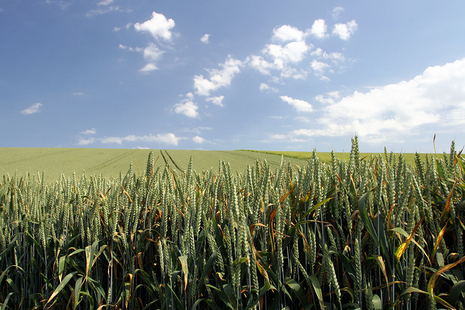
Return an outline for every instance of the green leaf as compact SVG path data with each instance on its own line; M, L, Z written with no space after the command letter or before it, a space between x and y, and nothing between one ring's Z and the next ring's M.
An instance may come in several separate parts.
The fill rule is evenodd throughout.
M448 300L450 304L455 305L456 305L461 293L464 292L465 292L465 280L461 280L454 284L449 293L449 297Z
M67 284L77 272L78 271L76 271L67 275L60 284L59 284L46 303L46 305L51 302L52 299L60 293L60 292Z
M301 287L293 278L288 277L285 279L285 283L295 295L299 300L301 304L301 306L305 308L310 307L310 305L308 301L302 288Z
M358 205L361 218L365 225L376 246L379 246L379 243L378 236L375 230L372 222L369 216L368 212L366 208L366 200L368 196L369 193L365 193L360 199Z
M176 305L178 305L174 308L179 309L184 309L184 307L183 303L182 303L177 295L169 284L166 284L166 285L170 290L173 296L174 296L174 300L176 301Z
M227 294L220 289L215 287L215 286L208 284L207 285L207 286L215 290L217 293L219 297L224 303L224 304L230 308L230 309L235 310L235 306L234 308Z
M10 297L14 294L14 292L10 292L5 299L3 303L4 304L1 304L0 310L4 310L7 309L7 305Z
M73 309L77 309L76 308L79 303L81 289L83 278L84 277L80 277L76 282L75 285L73 301Z
M320 307L323 310L325 309L322 292L318 278L314 274L310 276L310 279L312 283L313 288L316 294L319 301Z

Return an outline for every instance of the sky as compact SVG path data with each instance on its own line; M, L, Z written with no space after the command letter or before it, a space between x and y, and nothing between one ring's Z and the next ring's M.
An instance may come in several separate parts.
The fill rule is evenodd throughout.
M351 138L357 135L361 152L412 152L448 152L453 140L458 151L465 146L465 1L401 1L243 0L227 1L201 0L197 1L139 0L0 0L0 147L58 147L223 150L251 149L258 150L350 152Z

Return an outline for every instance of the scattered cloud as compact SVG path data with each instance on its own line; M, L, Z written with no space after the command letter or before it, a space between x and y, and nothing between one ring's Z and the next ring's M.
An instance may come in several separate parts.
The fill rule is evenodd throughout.
M103 6L107 6L113 3L115 1L113 0L104 0L100 2L96 5Z
M333 92L317 96L316 100L324 105L322 109L324 115L316 120L317 128L304 128L295 130L284 136L287 138L323 136L343 136L356 134L364 138L364 141L375 143L384 143L388 141L403 141L406 136L412 136L424 134L425 130L440 130L455 132L458 127L465 129L465 90L463 83L465 76L465 58L442 66L429 67L421 74L410 80L371 89L364 93L356 91L352 94L341 98L339 92Z
M187 102L176 104L175 106L175 110L174 108L175 113L179 114L183 114L191 118L196 118L198 117L198 113L197 111L198 107L194 102L190 101L185 101Z
M301 116L297 117L296 117L293 119L298 120L305 123L310 123L310 119L308 117Z
M78 145L87 145L92 144L97 141L96 140L95 138L90 138L86 139L82 138L79 138Z
M317 61L315 58L311 63L310 65L314 72L314 75L318 77L322 80L325 81L329 81L330 79L324 75L326 70L326 69L330 68L330 65L326 63Z
M333 9L332 14L333 19L337 19L339 17L340 13L344 11L344 8L339 6Z
M196 136L192 138L193 142L200 144L205 142L206 140L203 138L199 136Z
M82 92L75 92L73 93L72 94L72 95L77 96L82 96L85 94Z
M208 44L209 42L210 34L205 34L201 37L200 41L205 44Z
M145 32L149 32L156 40L161 39L168 42L172 42L172 32L170 31L175 25L174 19L167 19L163 14L154 12L153 10L152 14L152 18L142 23L138 23L134 24L135 31Z
M224 98L224 96L218 96L216 97L210 97L206 99L206 101L211 102L216 105L221 106L219 107L224 107L223 103L222 102Z
M120 6L115 5L117 6L113 6L99 7L99 8L88 11L85 15L87 17L93 17L99 15L101 15L113 12L120 12L124 11L120 8ZM108 1L103 1L100 3L106 2Z
M294 99L290 97L286 96L280 96L281 99L285 102L292 106L299 112L313 112L313 109L311 104L305 101L297 99Z
M87 135L91 135L96 134L96 129L94 128L90 129L89 129L82 132L79 134Z
M24 115L28 115L33 114L39 112L40 108L43 106L42 104L38 102L23 110L20 113Z
M270 87L269 85L265 83L261 83L259 87L260 91L264 92L265 91L278 92L278 89L274 88L275 87Z
M173 133L166 133L168 134L147 135L141 136L129 135L125 137L111 137L100 139L101 143L107 144L108 143L112 143L121 144L126 141L133 142L137 141L150 142L156 142L165 144L178 145L180 138L175 136Z
M317 19L319 20L315 20L313 24L311 29L307 30L307 34L310 35L311 35L319 39L322 39L328 36L326 33L327 29L327 27L324 20L322 19Z
M353 20L345 24L335 24L333 28L332 34L338 36L343 40L347 40L354 34L358 27L358 26L355 20Z
M228 56L227 60L222 64L218 65L223 68L221 70L215 69L206 70L209 72L209 79L204 78L203 75L194 75L194 88L196 89L196 93L203 96L209 96L211 91L214 91L222 87L229 86L232 80L237 73L239 73L243 64L240 60L235 59L230 56Z
M143 68L142 68L138 71L145 72L150 72L156 70L158 70L158 68L155 64L151 63L146 64Z

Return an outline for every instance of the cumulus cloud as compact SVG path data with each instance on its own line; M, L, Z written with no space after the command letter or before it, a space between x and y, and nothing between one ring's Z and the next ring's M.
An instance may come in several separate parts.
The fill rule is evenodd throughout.
M43 106L42 104L38 102L25 109L19 112L24 115L28 115L33 114L39 112L40 108Z
M309 103L305 101L297 99L294 99L290 97L286 96L280 96L281 99L285 102L292 106L299 112L312 112L313 110L312 105Z
M203 138L199 136L196 136L192 138L193 142L200 144L205 142L206 140Z
M221 106L219 107L224 107L223 103L222 102L224 98L224 96L218 96L216 97L210 97L206 99L206 101L211 102L216 105Z
M296 41L302 41L304 38L304 32L299 30L298 28L288 25L283 25L283 26L273 29L273 35L272 40L275 41L281 42Z
M142 23L138 23L134 24L135 31L145 32L149 32L156 40L161 39L170 43L172 39L172 34L171 30L175 25L174 19L167 19L163 14L154 12L152 14L152 18Z
M205 34L201 37L200 41L205 44L208 44L209 42L209 40L210 34Z
M304 57L307 52L310 48L304 41L295 41L289 43L284 46L275 44L269 44L264 48L262 52L267 55L271 56L277 69L282 69L289 63L296 63L301 61Z
M295 27L288 25L284 25L273 29L273 34L271 40L273 43L265 45L261 52L263 55L251 55L247 57L245 63L265 75L271 75L273 70L279 72L281 78L288 78L301 79L306 77L307 73L305 70L295 68L295 66L303 60L308 52L313 48L313 45L305 43L305 38L307 34Z
M166 133L168 134L147 135L141 136L129 135L125 137L110 137L101 139L100 141L105 144L110 143L122 144L125 141L133 142L135 141L152 142L156 142L165 144L178 145L180 138L175 136L173 133Z
M463 82L465 78L465 58L442 66L429 67L421 74L410 80L371 89L367 92L360 92L356 91L352 94L341 98L339 93L333 92L318 96L316 100L324 104L322 108L324 114L317 120L318 128L304 128L292 131L285 137L314 136L344 136L357 134L367 142L382 143L389 141L401 141L404 137L424 134L428 130L432 133L438 130L454 132L463 132L465 128L465 88Z
M347 40L354 34L358 27L358 26L355 20L353 20L345 24L338 24L334 25L333 29L332 34L338 36L343 40Z
M319 39L323 39L323 38L327 37L326 30L327 32L327 27L324 20L322 19L317 19L319 20L315 20L313 24L311 29L307 30L307 34L309 35L313 35L315 37Z
M196 89L196 93L203 96L209 96L211 91L214 91L222 87L229 86L232 80L237 73L239 73L243 64L240 60L235 59L230 56L228 56L227 60L222 64L218 64L223 69L213 69L207 70L209 73L209 79L204 78L203 75L195 75L194 80L194 88Z
M176 104L175 106L175 110L174 108L175 113L179 114L183 114L187 116L187 117L194 118L198 117L198 113L197 111L198 107L194 102L190 101L185 101L187 102Z

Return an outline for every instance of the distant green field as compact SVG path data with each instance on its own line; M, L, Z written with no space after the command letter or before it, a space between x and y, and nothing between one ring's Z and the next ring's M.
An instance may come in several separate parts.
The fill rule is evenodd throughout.
M175 167L171 161L170 156L180 169L186 169L191 155L194 161L194 169L198 172L211 169L217 170L220 159L230 163L232 171L242 172L250 165L254 165L256 161L265 159L273 168L278 166L281 161L281 156L284 156L286 161L299 165L305 165L307 160L312 157L312 152L272 151L256 151L248 150L226 151L171 150L163 151L164 159L161 150L123 149L70 148L0 148L0 178L6 174L22 176L28 173L33 174L44 171L46 179L51 180L58 179L62 173L70 177L74 172L79 176L84 170L88 174L103 175L107 177L118 177L121 171L125 175L131 162L134 164L134 171L142 174L146 167L147 158L150 151L154 152L157 166L165 166L165 158L171 166ZM317 153L320 160L327 163L331 161L331 153L327 152ZM349 160L350 153L335 153L340 160ZM403 154L407 162L413 163L415 154ZM361 153L361 158L366 157L377 156L379 153Z
M288 158L292 158L296 159L307 160L312 157L312 152L307 152L285 151L259 151L247 150L253 152L257 152L267 154L278 155L282 155ZM321 153L317 151L317 155L320 161L327 163L331 161L331 152L321 152ZM342 161L346 160L348 162L350 158L350 152L335 152L336 157ZM415 157L415 153L403 153L405 160L410 163L414 163ZM371 158L372 155L377 156L385 153L360 153L360 159L367 158ZM422 159L425 160L426 154L420 154Z
M121 149L70 148L0 148L0 178L7 173L22 176L28 173L33 174L45 171L46 180L54 180L59 178L62 173L70 177L74 172L79 176L84 170L88 174L103 175L107 177L118 177L121 171L125 175L132 161L135 173L144 173L149 153L153 150L157 166L164 166L165 162L159 150ZM244 171L248 165L254 165L256 161L265 159L273 167L277 167L281 160L281 155L261 153L246 151L205 151L183 150L168 150L163 152L166 159L173 168L169 155L181 170L185 170L192 155L194 163L194 169L198 172L211 169L217 170L220 159L230 163L232 171ZM293 164L303 165L307 162L303 159L291 158L285 158Z

